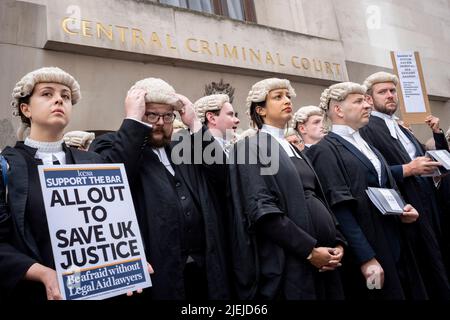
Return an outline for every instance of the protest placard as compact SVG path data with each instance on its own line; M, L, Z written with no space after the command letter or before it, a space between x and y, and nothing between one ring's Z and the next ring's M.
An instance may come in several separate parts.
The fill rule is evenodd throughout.
M125 171L122 164L102 164L100 165L80 165L44 166L38 167L58 280L62 296L68 300L103 299L139 289L151 286L143 245Z
M405 123L412 124L424 124L427 116L431 114L428 96L425 83L420 57L418 52L406 51L400 52L391 52L391 57L394 69L394 73L396 73L399 79L399 88L398 93L400 109L402 115L402 119Z

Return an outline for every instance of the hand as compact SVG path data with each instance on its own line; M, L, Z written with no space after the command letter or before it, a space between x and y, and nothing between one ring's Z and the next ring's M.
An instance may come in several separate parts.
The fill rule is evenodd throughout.
M431 128L434 133L440 133L441 131L440 126L439 128L439 123L440 119L432 115L430 115L425 119L425 123Z
M362 273L366 280L367 286L370 289L380 289L383 287L384 283L384 270L375 258L372 258L372 259L363 264L360 268Z
M432 161L430 158L426 157L418 157L413 160L407 164L403 165L403 177L431 174L440 166L440 162Z
M147 265L149 274L154 274L154 271L150 263L147 262ZM137 294L141 294L143 291L143 289L142 288L138 288L136 291ZM125 294L129 297L132 296L133 296L133 291L130 291Z
M400 217L402 223L412 223L416 221L418 219L419 215L419 214L416 209L409 204L408 204L403 208L403 212L404 211Z
M146 110L145 96L146 94L145 90L141 89L136 89L136 88L129 91L125 100L125 109L126 117L141 121L143 120Z
M179 112L182 122L189 127L190 131L194 133L199 131L201 129L202 125L195 112L194 106L188 98L180 94L176 94L176 95L179 99L183 105L182 109Z
M317 268L319 269L328 264L329 264L332 257L332 253L334 253L334 249L333 248L323 247L317 247L319 248L314 248L311 252L311 257L308 261Z
M38 263L34 263L27 271L25 275L25 279L28 280L35 281L43 283L46 289L47 299L50 300L62 300L63 298L60 291L58 282L57 277L56 271L43 265Z
M344 248L340 245L339 245L332 249L333 253L331 253L332 257L329 263L320 268L319 272L330 271L334 270L342 265L341 262L342 259L344 254Z

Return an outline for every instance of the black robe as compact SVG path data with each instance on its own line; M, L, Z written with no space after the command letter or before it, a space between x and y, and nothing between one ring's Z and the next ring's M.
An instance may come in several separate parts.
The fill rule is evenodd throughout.
M450 265L450 261L449 257L450 253L450 175L447 171L444 176L441 177L437 188L439 204L443 214L441 217L441 226L443 231L442 238L443 240L442 251L446 257L445 262L446 266ZM450 151L448 144L446 139L440 143L440 149L442 149ZM445 138L444 134L441 135ZM449 268L447 266L447 271ZM435 144L438 145L438 143Z
M145 245L147 258L155 270L155 274L151 276L153 284L151 288L144 290L144 295L150 295L152 299L175 300L186 299L183 277L186 260L182 253L181 233L183 228L180 215L184 214L181 209L175 187L171 182L166 169L147 142L150 131L149 127L136 121L126 119L117 132L101 136L94 141L90 149L99 153L110 162L124 163L126 168L134 203ZM209 299L228 299L230 295L223 226L221 224L223 212L217 195L210 191L212 187L207 175L212 174L213 167L206 168L200 164L171 164L177 176L189 189L189 194L197 204L203 217L205 238L206 240L204 253L207 275ZM179 145L175 144L166 148L166 152L170 161L171 150ZM187 134L180 137L190 139L191 135ZM189 149L192 143L188 141Z
M230 182L232 189L232 210L234 219L242 221L236 233L246 233L246 237L236 236L232 246L241 247L241 251L233 250L234 269L238 276L241 294L246 293L245 298L302 300L327 299L343 299L343 294L338 270L320 273L306 258L317 243L311 219L312 212L308 212L304 195L302 181L293 162L275 139L265 133L260 132L254 136L246 138L235 145L230 156ZM284 225L277 224L278 229L294 223L295 236L286 241L278 241L259 232L258 225L262 219L284 219ZM326 204L318 179L316 194ZM329 246L334 246L345 241L336 232L336 241ZM274 170L277 165L279 170L273 175L268 169L273 165ZM317 286L316 279L320 279L321 287ZM308 160L304 157L310 167Z
M8 177L8 200L6 205L4 189L0 183L0 232L0 295L7 299L12 299L28 303L36 303L47 299L45 288L42 283L24 280L25 274L34 263L39 263L54 269L54 263L49 241L47 246L41 244L35 235L41 233L48 233L46 222L45 212L30 212L26 210L36 204L38 197L42 197L39 181L30 181L29 169L31 165L28 159L33 157L37 150L27 146L22 143L18 143L15 148L6 147L2 153L9 163ZM102 163L101 157L97 154L63 146L67 164L79 164ZM32 223L31 217L38 219L39 223ZM38 236L50 238L50 234ZM34 198L34 202L28 203ZM33 176L37 177L36 171Z
M348 237L349 247L343 261L345 295L351 299L404 299L410 296L420 299L427 298L417 267L417 263L412 249L407 239L403 235L403 230L406 224L401 223L397 216L383 216L371 202L365 192L368 187L396 188L394 180L383 157L373 148L381 163L381 186L379 181L377 172L368 158L349 142L336 134L331 132L317 144L311 147L307 154L310 158L322 184L326 197L342 228L344 236ZM362 259L356 255L356 246L350 242L351 235L347 235L344 230L348 228L348 224L338 213L336 209L343 205L350 212L369 244L374 255ZM369 290L366 285L366 281L360 269L361 264L371 259L372 257L376 258L384 270L384 287L380 290Z
M440 206L443 211L443 215L441 221L442 229L447 232L443 232L442 243L442 249L446 257L445 262L447 266L450 264L449 253L450 255L450 174L446 174L448 175L443 176L438 187L438 197Z
M442 252L440 247L442 239L442 232L448 233L450 231L442 230L441 219L442 212L437 199L436 189L431 178L418 177L412 176L404 178L397 175L396 180L398 186L405 200L416 208L420 215L417 225L411 227L409 231L411 238L416 238L416 250L419 257L421 272L423 274L430 298L443 299L450 299L450 288L443 257L448 256L450 252ZM361 136L369 143L379 150L391 167L400 167L401 165L409 163L411 159L399 140L392 138L386 125L384 120L376 116L372 116L367 126L361 129ZM423 147L410 131L400 126L400 128L414 145L417 151L416 156L424 156L424 151ZM437 149L445 148L446 143L444 134L434 134Z

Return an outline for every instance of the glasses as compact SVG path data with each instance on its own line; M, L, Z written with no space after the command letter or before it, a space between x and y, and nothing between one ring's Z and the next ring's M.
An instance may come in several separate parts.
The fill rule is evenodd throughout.
M146 114L145 115L145 116L148 122L151 123L156 123L158 122L160 118L162 118L164 123L173 123L173 122L175 119L176 115L173 113L158 114L156 113L150 112Z

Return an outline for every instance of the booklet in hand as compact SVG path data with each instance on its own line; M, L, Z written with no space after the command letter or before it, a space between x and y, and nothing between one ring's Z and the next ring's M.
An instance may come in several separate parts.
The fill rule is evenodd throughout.
M450 170L450 153L446 150L430 150L426 152L425 156L427 156L440 163L446 170Z
M378 209L383 215L402 215L405 204L403 200L396 190L392 189L381 188L377 188L369 187L366 191L369 197L372 202Z

